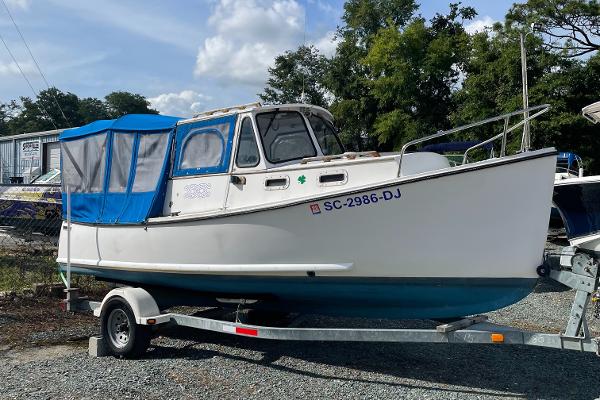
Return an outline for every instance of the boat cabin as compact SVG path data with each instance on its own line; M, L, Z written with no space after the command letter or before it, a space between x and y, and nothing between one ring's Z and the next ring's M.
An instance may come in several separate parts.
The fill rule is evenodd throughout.
M67 191L71 192L72 220L77 222L108 224L133 224L245 211L273 205L398 177L398 161L395 155L381 156L375 152L346 153L334 127L332 114L321 107L303 105L264 106L254 104L208 112L189 119L157 115L127 115L115 120L97 121L83 127L64 131L60 137L62 149L63 204L67 204ZM448 167L448 161L442 156L432 153L421 153L419 163L411 162L411 154L405 155L402 170L409 173Z

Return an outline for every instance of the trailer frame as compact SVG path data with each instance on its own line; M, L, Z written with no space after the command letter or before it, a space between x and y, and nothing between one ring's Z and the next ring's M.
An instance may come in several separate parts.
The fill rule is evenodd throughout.
M399 343L446 343L523 345L594 353L600 356L600 337L592 337L586 319L586 312L590 301L594 301L598 308L599 272L599 259L597 254L585 252L575 247L564 247L558 265L546 262L538 268L538 273L576 290L567 325L563 333L552 333L532 332L513 327L490 323L486 315L478 315L439 325L434 329L342 328L298 327L293 322L283 327L256 325L240 322L239 312L248 300L239 299L235 322L219 319L173 313L161 313L155 300L149 292L142 288L124 287L111 290L100 303L77 297L77 289L71 288L67 291L68 297L65 301L67 310L76 311L92 310L100 318L110 299L118 299L132 311L135 319L130 322L142 327L158 326L167 324L252 338L271 340L300 341L392 342ZM111 354L125 356L135 356L140 354L117 354L104 337L92 337L90 341L90 354L97 356Z

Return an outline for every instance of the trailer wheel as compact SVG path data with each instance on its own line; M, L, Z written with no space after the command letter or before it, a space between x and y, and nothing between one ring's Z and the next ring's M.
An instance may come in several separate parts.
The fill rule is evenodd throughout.
M110 351L114 356L128 358L134 358L144 353L149 345L151 336L150 327L136 324L134 314L131 308L123 298L119 297L113 297L104 306L100 316L101 322L101 333Z

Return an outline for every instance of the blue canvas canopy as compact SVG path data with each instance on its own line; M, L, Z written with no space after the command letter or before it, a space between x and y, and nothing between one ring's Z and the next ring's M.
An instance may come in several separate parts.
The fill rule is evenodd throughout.
M71 190L72 221L88 223L124 224L141 223L151 217L160 215L164 200L171 151L176 125L180 118L160 115L140 115L132 114L113 120L99 120L79 128L67 130L60 134L61 148L61 163L63 187L63 205L67 204L67 187ZM63 207L63 217L66 217L66 207Z

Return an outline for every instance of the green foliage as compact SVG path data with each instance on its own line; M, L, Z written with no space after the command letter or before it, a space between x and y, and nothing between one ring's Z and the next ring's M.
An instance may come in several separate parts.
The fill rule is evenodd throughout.
M379 113L378 106L379 101L372 92L370 65L362 61L368 54L378 33L383 29L403 29L418 8L414 0L348 0L344 6L343 25L337 29L340 42L324 76L324 85L332 93L334 100L330 108L342 132L342 138L348 150L363 150L375 147L383 149L371 134Z
M10 119L8 108L8 105L0 103L0 136L4 135L8 135L10 131L9 128L8 122Z
M263 94L259 95L261 100L270 104L297 103L303 102L324 107L328 107L327 98L327 92L322 83L322 78L327 66L327 59L319 53L314 46L301 46L295 51L289 51L275 59L275 65L269 69L270 76ZM301 98L304 91L304 99Z
M551 111L532 123L532 138L534 147L554 146L561 150L578 152L586 162L589 173L600 173L600 157L595 152L600 146L600 131L580 115L581 108L600 99L600 56L597 51L599 47L600 11L598 0L530 0L512 6L504 23L496 23L492 30L471 35L465 32L463 24L477 14L473 8L450 3L448 15L437 15L429 22L418 16L416 3L411 0L349 0L345 2L342 24L337 31L338 43L335 55L325 63L323 72L315 72L311 79L319 89L328 91L330 106L346 148L356 150L374 149L385 150L397 149L409 140L430 134L437 130L472 122L522 108L522 85L519 35L524 33L527 55L530 105L551 104ZM298 93L298 79L286 80L286 70L293 77L294 66L271 72L273 80L288 93ZM496 125L483 127L445 140L486 139L502 130L502 122ZM518 147L519 132L515 132L513 148ZM293 60L294 51L279 61ZM529 33L531 23L536 23L537 32ZM576 56L586 54L586 58Z
M113 92L106 96L105 101L94 98L85 98L81 99L73 93L60 91L54 87L40 92L35 100L28 97L21 97L18 102L14 100L7 104L0 104L0 135L8 135L42 131L80 126L101 119L117 118L123 115L133 113L139 113L158 114L156 110L149 108L149 102L142 95L125 92Z
M105 96L105 102L110 118L118 118L127 114L158 114L158 111L149 108L150 104L144 96L122 91L116 91Z
M600 49L600 3L596 0L528 0L527 2L514 4L507 16L507 23L512 24L517 24L528 27L534 25L536 30L546 35L549 39L545 44L547 49L559 52L570 57L577 57Z
M79 100L79 116L82 124L87 124L97 120L107 119L111 118L108 111L105 103L98 99L94 98L84 98Z
M422 18L416 18L401 31L395 27L383 28L374 38L373 45L363 62L370 67L371 93L377 101L378 113L372 132L377 138L380 145L398 149L407 141L449 127L448 116L454 109L452 94L459 80L461 71L469 53L469 38L458 19L470 19L476 14L472 8L461 8L452 3L449 15L436 15L428 25Z

